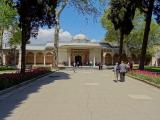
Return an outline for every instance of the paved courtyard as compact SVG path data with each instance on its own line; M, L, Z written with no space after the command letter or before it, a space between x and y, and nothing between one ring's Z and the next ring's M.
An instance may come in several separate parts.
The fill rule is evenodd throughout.
M110 70L101 70L103 71L95 70L77 70L75 74L73 71L67 70L62 70L44 77L38 80L4 95L0 96L0 120L160 120L160 90L145 83L135 80L131 78L127 77L125 82L114 82L114 73Z

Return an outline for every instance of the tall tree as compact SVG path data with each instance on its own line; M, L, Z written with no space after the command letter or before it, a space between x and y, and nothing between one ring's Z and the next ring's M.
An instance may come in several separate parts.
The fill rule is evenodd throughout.
M55 9L56 21L55 27L54 40L54 45L53 56L52 69L57 69L58 67L58 52L59 38L60 22L60 15L64 8L68 5L74 7L74 9L78 11L79 14L86 15L86 14L88 15L92 15L94 20L96 20L96 19L99 14L98 10L97 9L94 5L94 2L97 0L60 0L60 2L59 6Z
M22 31L22 48L21 46L22 51L21 68L21 73L25 74L25 68L26 62L25 58L26 50L26 44L30 37L36 37L38 33L38 28L47 25L50 29L52 25L53 27L55 23L55 16L54 11L57 5L57 1L59 0L17 0L16 7L18 11L19 15L19 26Z
M145 17L146 23L144 31L143 41L141 55L139 68L140 70L144 70L144 63L146 54L146 50L148 41L148 36L149 34L151 21L153 9L154 9L154 4L155 0L137 0L138 6L138 7L141 11L145 13L146 19Z
M135 16L133 20L133 23L134 27L130 34L126 36L124 36L124 45L123 45L125 53L126 53L128 60L131 60L132 62L131 53L134 52L140 52L142 45L143 34L145 26L144 15L139 12L141 11L137 10L136 11ZM113 43L117 42L117 44L119 44L119 40L120 36L119 35L119 31L117 31L114 29L114 25L112 24L110 20L107 19L107 16L109 12L108 13L109 9L108 7L104 12L102 17L100 21L104 29L108 30L107 31L105 35L105 39L107 42L111 42ZM149 37L149 41L148 45L151 47L147 47L147 55L153 56L153 51L152 49L154 44L158 42L160 38L160 29L159 25L154 21L156 20L152 20Z
M0 0L0 64L3 64L2 57L2 43L3 45L2 41L3 37L4 29L8 29L10 25L11 26L16 21L16 17L17 13L16 9L13 8L14 4L12 1L13 0Z
M132 20L133 20L135 12L136 7L134 3L134 0L111 0L110 3L111 8L110 12L108 16L108 19L111 20L114 25L115 30L119 30L120 32L120 38L119 55L119 64L120 64L122 56L123 42L124 35L126 35L130 34L130 33L133 28Z

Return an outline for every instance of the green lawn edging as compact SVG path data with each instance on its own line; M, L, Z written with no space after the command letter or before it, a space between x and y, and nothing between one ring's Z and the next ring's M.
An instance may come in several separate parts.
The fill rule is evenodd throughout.
M133 75L125 74L130 77L141 81L153 86L159 88L160 90L160 85L158 85L152 82L142 79L141 79L137 77L131 76Z

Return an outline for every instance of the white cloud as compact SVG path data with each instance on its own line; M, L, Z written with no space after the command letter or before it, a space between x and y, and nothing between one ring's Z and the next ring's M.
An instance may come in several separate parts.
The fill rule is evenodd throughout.
M54 39L54 35L55 29L39 29L39 30L38 34L37 39L33 38L30 39L32 45L33 44L44 44L48 41L53 41ZM66 31L63 31L63 29L60 29L59 33L60 41L71 41L72 37L73 37L70 32ZM5 36L3 39L4 43L7 43L9 36L6 34L8 34L5 30L6 35ZM97 42L97 40L93 39L89 41L93 42Z
M54 34L55 30L53 29L39 29L39 30L38 34L37 39L33 38L30 39L32 45L33 44L43 44L47 42L48 41L53 41L54 39ZM63 31L61 28L59 32L60 41L71 41L72 36L71 35L68 31Z
M97 40L93 39L91 40L89 41L91 42L97 42Z

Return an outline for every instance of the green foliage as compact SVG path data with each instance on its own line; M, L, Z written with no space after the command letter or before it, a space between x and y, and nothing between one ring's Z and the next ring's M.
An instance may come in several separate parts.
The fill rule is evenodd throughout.
M133 0L110 0L110 4L111 8L109 9L111 9L109 14L108 15L108 19L111 20L114 25L115 30L119 30L118 29L122 31L123 33L127 35L130 34L130 33L133 28L132 20L133 20L135 12L135 8L136 8Z
M0 0L0 29L5 28L9 28L10 26L10 25L14 24L15 20L16 22L17 11L14 7L15 4L11 1L13 0Z
M124 42L128 42L129 49L133 52L138 50L140 52L142 46L143 38L143 34L145 26L144 15L145 14L140 13L140 12L137 8L135 15L135 16L132 22L133 22L134 27L130 34L124 37ZM107 16L110 10L110 8L107 8L104 12L102 17L100 21L102 25L102 27L106 29L107 31L105 35L105 40L108 42L117 42L118 45L119 43L119 37L120 39L119 31L115 31L113 23L109 20L108 21ZM152 21L150 29L149 37L149 41L147 49L147 55L153 56L154 54L153 45L160 42L160 28L158 24L153 20Z
M78 15L81 15L85 17L87 22L88 22L88 17L86 16L88 16L92 17L94 22L97 22L97 18L101 15L101 12L103 4L107 1L103 0L69 0L68 3L69 6L74 8L74 10L78 12ZM97 7L97 4L101 4L102 6Z
M22 36L21 33L22 31L19 29L18 24L17 22L16 24L11 27L10 29L10 33L11 35L10 34L11 37L8 42L10 45L21 45Z
M159 66L157 67L145 66L144 69L148 71L155 72L160 72L160 67ZM134 66L134 69L138 69L138 66Z
M26 43L30 38L31 37L36 37L38 33L38 28L47 25L50 29L55 23L55 12L54 12L57 5L57 0L38 0L40 1L34 0L30 1L22 0L17 0L16 7L18 11L19 16L19 26L22 30L22 32L25 28L25 38L24 36Z
M33 66L31 67L35 69L36 68L46 68L50 70L51 70L51 66Z

